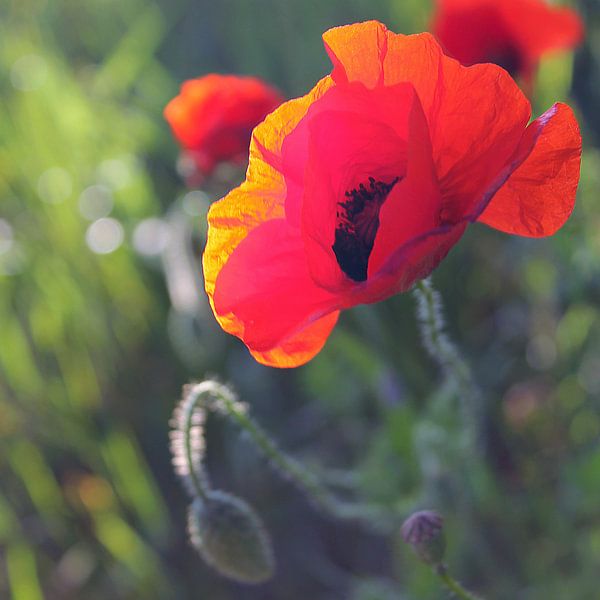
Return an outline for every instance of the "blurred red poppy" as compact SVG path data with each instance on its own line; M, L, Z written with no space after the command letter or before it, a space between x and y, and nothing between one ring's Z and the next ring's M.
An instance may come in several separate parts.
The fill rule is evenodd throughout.
M222 162L235 162L243 164L247 159L252 129L263 120L266 115L280 105L283 100L279 92L257 78L228 75L209 74L203 77L187 81L181 87L180 94L170 101L164 111L165 118L169 123L176 138L196 164L202 174L210 175L216 165Z
M534 237L550 235L563 225L573 209L579 176L581 140L577 123L569 106L558 103L529 125L531 105L507 72L490 63L466 68L444 54L431 34L405 36L391 33L381 24L373 21L329 30L323 40L334 65L332 75L324 78L305 96L285 103L255 129L250 149L250 164L245 182L210 208L208 241L203 259L206 287L217 320L225 330L241 338L258 361L270 366L291 367L305 363L320 350L336 322L339 311L360 303L372 303L409 289L415 281L430 274L474 220L509 233Z
M479 63L492 62L504 68L515 77L522 77L526 83L531 83L539 60L547 52L575 47L582 39L584 30L582 21L576 12L570 8L553 6L542 0L437 0L437 9L431 28L446 52L467 66Z

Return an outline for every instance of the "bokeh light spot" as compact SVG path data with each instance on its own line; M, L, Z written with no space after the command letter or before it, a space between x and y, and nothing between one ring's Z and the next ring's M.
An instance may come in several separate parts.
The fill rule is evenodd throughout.
M170 237L170 232L168 224L160 218L149 218L140 222L135 228L133 234L133 245L135 250L140 254L146 256L156 256L162 253L168 245Z
M116 250L122 244L124 237L124 231L120 222L112 218L101 218L90 225L86 233L86 242L88 246L94 253L101 254L108 254Z

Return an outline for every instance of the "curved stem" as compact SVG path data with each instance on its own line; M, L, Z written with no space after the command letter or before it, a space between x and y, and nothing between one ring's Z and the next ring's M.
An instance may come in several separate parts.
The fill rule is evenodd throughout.
M436 572L444 584L455 596L461 600L482 600L467 590L457 581L451 576L449 574L445 565L442 564L437 566Z
M338 500L321 482L318 477L299 462L282 451L277 444L249 415L246 405L238 401L232 391L225 385L210 380L186 387L184 398L173 419L176 434L173 438L172 448L175 462L191 490L201 498L205 498L210 487L202 466L204 455L203 422L207 411L217 412L232 420L246 433L257 448L281 474L291 481L311 499L316 506L338 518L365 521L372 527L387 528L398 525L401 521L400 516L368 504L345 502Z
M195 451L193 442L194 438L192 431L199 425L194 422L194 416L197 406L200 402L204 394L210 393L210 389L201 384L192 388L181 406L182 418L183 448L184 448L186 467L186 474L190 481L193 489L198 497L205 500L210 489L208 481L203 469L201 457L196 448L196 456L194 456Z
M325 508L328 504L329 494L318 481L315 475L294 459L286 455L259 425L249 416L245 406L236 401L228 388L223 387L220 397L227 415L231 417L237 425L247 433L256 446L269 461L275 466L287 477L303 490L319 505Z

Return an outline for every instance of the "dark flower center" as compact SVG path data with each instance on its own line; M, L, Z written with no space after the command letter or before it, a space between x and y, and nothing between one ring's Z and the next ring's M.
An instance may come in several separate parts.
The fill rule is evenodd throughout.
M369 177L368 187L361 183L359 187L345 192L345 200L338 203L335 237L335 241L332 247L339 265L342 270L348 277L357 282L361 282L367 279L368 262L379 226L379 214L382 206L394 186L400 180L400 176L388 183Z

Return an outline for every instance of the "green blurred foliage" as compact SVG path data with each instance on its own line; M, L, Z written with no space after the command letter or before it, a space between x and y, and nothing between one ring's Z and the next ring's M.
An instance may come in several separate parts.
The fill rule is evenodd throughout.
M204 567L185 541L185 498L169 468L167 422L182 383L211 371L234 383L255 414L287 449L331 472L338 485L356 487L373 502L407 513L413 508L434 508L446 516L450 567L465 584L489 598L544 600L596 597L600 544L598 493L600 486L600 199L600 151L594 147L600 25L597 2L582 2L590 32L571 79L573 57L564 54L542 62L534 108L537 114L575 89L586 144L577 209L566 227L553 239L532 241L504 236L480 226L473 227L435 274L448 308L448 328L468 358L482 393L476 451L465 448L464 424L436 369L421 347L410 294L346 313L321 355L293 373L269 370L254 363L241 344L219 331L206 311L195 321L173 312L158 259L136 252L135 233L144 219L162 217L187 201L175 168L177 151L160 113L183 79L212 71L262 75L290 96L301 94L330 69L319 35L330 26L377 17L398 32L426 29L430 5L413 0L223 0L217 3L187 0L4 0L0 9L0 597L15 600L64 599L252 599L337 598L368 599L445 597L430 570L418 564L396 535L391 540L323 517L284 483L277 481L233 429L216 422L209 427L209 468L223 488L237 490L260 510L273 534L279 567L274 581L256 590L228 583Z

